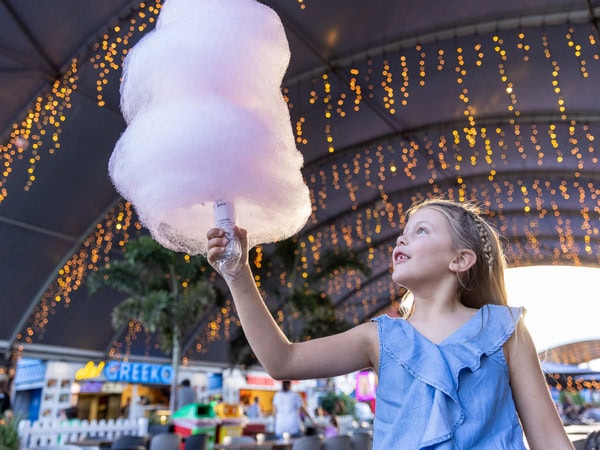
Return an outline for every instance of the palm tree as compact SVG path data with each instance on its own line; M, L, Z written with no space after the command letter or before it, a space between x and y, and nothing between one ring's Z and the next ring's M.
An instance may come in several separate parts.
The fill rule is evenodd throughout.
M341 271L353 269L366 276L370 276L370 268L351 250L330 250L323 254L308 276L302 277L297 275L296 270L300 253L298 239L293 237L274 244L273 251L270 257L261 252L262 262L260 266L254 269L257 277L269 285L262 285L268 296L276 301L276 309L282 309L287 320L282 325L286 335L295 341L321 337L348 330L352 325L337 316L335 307L328 293L322 291L323 281L335 276ZM230 341L230 362L247 366L257 364L257 359L251 350L242 330ZM295 330L293 316L302 317L302 328L299 332ZM277 276L273 276L274 272L286 274L284 282ZM251 252L250 260L253 260L254 252ZM269 280L277 280L277 283L269 283Z
M112 288L127 295L127 298L114 308L112 315L112 325L115 330L119 330L133 320L140 322L149 333L157 333L162 351L172 355L173 377L171 384L170 409L175 410L177 379L182 339L192 326L197 323L209 305L215 302L216 296L215 290L207 280L210 273L210 267L204 257L174 252L161 246L149 236L142 236L127 243L122 260L114 261L90 275L87 280L87 285L92 295L103 288Z

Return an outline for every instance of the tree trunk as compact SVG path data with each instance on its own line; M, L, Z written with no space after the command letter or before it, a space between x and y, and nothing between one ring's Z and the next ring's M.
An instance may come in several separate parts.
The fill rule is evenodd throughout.
M180 406L177 403L177 385L179 368L180 352L179 326L174 323L173 336L172 359L173 378L172 376L171 387L170 404L169 408L172 413Z

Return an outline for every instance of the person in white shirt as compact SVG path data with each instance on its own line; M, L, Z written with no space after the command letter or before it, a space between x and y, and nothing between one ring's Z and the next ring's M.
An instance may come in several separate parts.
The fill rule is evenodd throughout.
M274 425L274 431L277 436L281 438L284 433L288 433L292 437L303 435L303 427L301 419L301 412L310 417L304 407L302 398L295 392L291 391L291 381L282 381L282 390L277 392L274 396L272 402L275 420Z

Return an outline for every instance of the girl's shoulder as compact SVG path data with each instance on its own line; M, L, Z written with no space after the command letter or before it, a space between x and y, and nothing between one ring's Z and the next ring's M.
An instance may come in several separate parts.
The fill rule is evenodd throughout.
M515 319L519 319L524 315L526 311L524 307L519 306L515 306L492 304L484 304L480 309L480 311L483 315L488 314L499 315L504 316L508 314ZM397 316L390 316L388 313L372 318L371 321L376 322L403 321L407 320Z
M398 317L393 317L386 313L387 314L383 314L376 317L371 318L371 322L384 322L388 321L405 320L404 318Z
M490 317L497 318L504 318L509 319L516 324L525 314L526 311L524 307L517 306L503 305L491 304L487 304L481 307L481 311L483 316L489 315Z

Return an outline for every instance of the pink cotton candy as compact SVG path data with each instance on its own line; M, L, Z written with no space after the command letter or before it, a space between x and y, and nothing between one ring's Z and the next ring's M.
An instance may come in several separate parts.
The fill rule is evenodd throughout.
M295 234L304 226L311 212L310 197L301 173L303 158L295 146L288 109L279 89L289 61L289 48L283 27L277 15L269 8L255 0L167 0L162 8L155 30L149 33L131 50L125 62L121 90L121 108L128 125L115 147L109 165L110 178L122 196L132 202L141 220L158 242L169 248L194 254L206 252L206 233L214 224L213 204L216 200L234 201L238 225L248 230L251 245L277 241Z

